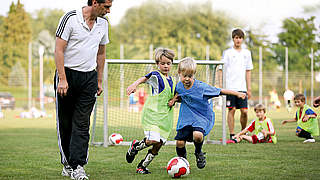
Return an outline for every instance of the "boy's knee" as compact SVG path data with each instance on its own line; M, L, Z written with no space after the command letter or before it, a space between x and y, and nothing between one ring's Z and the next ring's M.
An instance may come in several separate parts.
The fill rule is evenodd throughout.
M228 113L231 114L235 114L236 108L234 107L230 108L229 107Z
M193 139L195 142L199 142L198 143L203 141L203 133L199 131L194 131L193 135Z
M162 141L160 142L153 140L145 140L145 142L148 146L153 145L160 145L161 146L162 145Z
M241 115L246 116L248 113L248 109L246 108L241 108L240 112L241 110Z
M183 141L177 140L176 143L176 147L181 148L185 146L185 142Z

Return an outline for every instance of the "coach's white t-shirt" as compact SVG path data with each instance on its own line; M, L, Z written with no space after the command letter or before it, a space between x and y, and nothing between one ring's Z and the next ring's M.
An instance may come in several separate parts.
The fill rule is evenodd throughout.
M253 68L252 60L251 56L251 52L247 49L242 48L241 51L238 51L232 47L224 51L223 55L222 60L224 63L226 70L226 89L237 91L247 91L246 78L246 70L252 70Z
M71 11L61 17L56 33L56 37L59 37L68 42L64 53L64 66L77 71L86 72L96 69L97 64L96 62L99 45L104 45L109 43L108 32L108 23L106 19L98 17L91 31L83 18L82 9Z

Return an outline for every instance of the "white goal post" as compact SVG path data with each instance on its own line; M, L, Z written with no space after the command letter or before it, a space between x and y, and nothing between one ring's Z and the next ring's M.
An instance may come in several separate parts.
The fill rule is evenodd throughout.
M143 136L143 132L140 121L141 111L141 106L129 104L129 98L126 94L126 88L140 77L150 72L152 68L155 64L155 60L143 60L121 59L106 59L105 61L103 85L104 87L104 92L102 97L98 97L94 110L91 131L91 139L90 141L92 145L102 145L106 148L109 144L109 135L113 133L120 133L124 139L123 145L129 145L133 137L139 139ZM214 108L216 119L215 125L212 131L217 132L213 135L210 131L204 143L213 144L221 144L226 145L226 96L224 95L214 99L217 104ZM215 82L216 67L221 64L222 68L222 88L225 88L225 68L223 62L214 60L196 60L198 66L197 67L196 79L200 80L214 86ZM176 70L179 60L174 60L172 69L170 72L173 77L178 74ZM179 103L176 105L174 118L177 119L179 108ZM166 144L175 144L171 134ZM174 126L172 132L175 132L176 120ZM140 135L133 135L139 130ZM217 129L216 124L219 124Z

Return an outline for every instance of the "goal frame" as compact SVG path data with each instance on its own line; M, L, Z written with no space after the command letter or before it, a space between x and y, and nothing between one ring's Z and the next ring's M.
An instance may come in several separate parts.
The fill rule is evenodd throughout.
M103 136L104 142L99 143L95 143L95 144L99 144L105 146L103 147L108 147L109 145L108 130L108 65L111 64L151 64L151 65L155 63L154 60L142 60L122 59L106 59L105 62L104 73L103 78L104 76L103 83L104 88L103 99L104 103L103 104L104 117L103 130ZM205 140L205 143L210 144L219 144L226 145L226 96L222 94L222 112L221 110L222 116L222 141L210 140L209 137ZM226 84L226 73L224 64L222 61L212 60L196 60L197 65L198 64L207 65L221 65L222 67L222 88L225 88ZM168 145L175 144L174 141L169 141L165 144ZM173 60L173 64L177 64L181 61L177 60ZM123 142L122 145L127 145L131 142ZM94 136L94 126L92 136Z

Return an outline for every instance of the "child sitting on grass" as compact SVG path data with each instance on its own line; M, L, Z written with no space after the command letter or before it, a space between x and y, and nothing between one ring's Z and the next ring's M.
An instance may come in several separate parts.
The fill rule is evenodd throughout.
M229 140L228 143L238 143L242 141L243 139L254 144L259 143L272 143L276 144L277 142L276 134L274 128L273 123L271 119L266 117L266 109L264 105L262 104L257 104L254 108L255 113L257 118L250 123L246 128L239 133L234 136L233 139ZM255 133L251 136L245 134L249 132L253 132Z
M296 117L294 119L281 121L283 125L287 123L288 122L297 122L296 135L299 137L307 139L302 143L314 143L315 141L316 140L312 137L315 136L319 136L319 128L318 124L317 115L312 109L311 107L305 104L305 96L302 94L297 94L294 98L294 102L298 109L296 113Z

